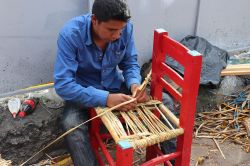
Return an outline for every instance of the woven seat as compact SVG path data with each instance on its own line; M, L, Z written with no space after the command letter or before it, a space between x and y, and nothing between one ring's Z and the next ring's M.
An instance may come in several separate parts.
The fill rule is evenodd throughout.
M174 118L178 120L160 101L154 100L141 104L137 105L136 109L124 112L115 111L115 112L110 111L101 116L101 120L109 131L116 143L122 140L127 140L131 144L134 149L147 147L176 137L184 133L184 130L181 128L179 128L177 122L167 118L170 117ZM95 108L97 115L101 114L109 108ZM164 123L153 113L154 111L160 113L164 117L163 119ZM125 121L125 128L119 119L121 116ZM170 121L178 127L176 129L168 122ZM170 124L168 128L165 124Z

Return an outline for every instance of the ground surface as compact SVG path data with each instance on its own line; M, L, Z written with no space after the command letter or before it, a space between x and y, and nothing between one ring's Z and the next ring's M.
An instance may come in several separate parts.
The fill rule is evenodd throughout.
M13 165L17 165L21 163L27 159L33 154L38 151L49 142L57 137L59 133L58 127L58 120L60 112L60 109L51 109L47 108L40 102L34 112L30 115L26 116L22 119L18 117L14 119L8 110L6 104L8 100L6 101L1 101L0 108L0 153L3 159L10 160L12 161ZM21 99L26 95L21 95L20 97Z
M216 146L213 140L211 139L207 139L201 138L203 139L195 139L193 140L192 149L191 166L195 166L196 162L199 157L204 156L205 158L204 163L200 165L205 166L250 166L250 154L243 151L240 146L230 142L226 142L222 144L219 144L220 147L224 154L226 159L224 159L219 151Z

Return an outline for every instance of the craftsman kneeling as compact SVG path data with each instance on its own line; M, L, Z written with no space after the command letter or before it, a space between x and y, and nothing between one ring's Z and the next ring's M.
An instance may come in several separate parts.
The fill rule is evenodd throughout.
M59 34L57 56L55 64L54 79L56 92L64 99L66 104L63 112L61 121L63 130L66 131L88 120L88 108L100 106L105 107L111 107L132 99L131 95L135 94L141 82L140 72L140 68L137 61L137 56L133 36L133 25L129 20L131 16L127 5L124 0L95 0L92 9L92 14L88 14L76 17L70 20L62 29ZM67 146L73 160L75 166L98 165L91 149L88 133L88 126L84 125L66 137ZM145 91L138 96L136 101L120 108L121 111L126 111L135 107L136 102L144 102L149 99ZM119 67L122 73L117 69Z

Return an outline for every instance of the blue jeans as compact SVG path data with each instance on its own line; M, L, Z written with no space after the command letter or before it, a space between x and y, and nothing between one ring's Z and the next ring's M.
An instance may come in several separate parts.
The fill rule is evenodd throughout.
M65 137L65 141L67 145L67 148L70 154L74 164L74 166L94 166L98 165L91 146L90 141L88 129L88 124L84 125L83 125ZM70 102L66 102L65 107L62 113L61 118L61 127L63 130L65 132L70 129L88 120L89 119L88 110L88 109L77 103ZM129 90L126 87L125 83L123 83L119 91L110 92L113 93L117 93L131 94Z
M84 125L83 125L71 133L66 136L65 137L65 141L67 145L68 150L70 154L74 164L74 166L97 166L98 164L91 147L89 135L88 130L88 124ZM61 126L64 132L84 122L89 119L88 112L87 108L85 108L75 103L70 102L66 102L65 107L62 113L61 120Z

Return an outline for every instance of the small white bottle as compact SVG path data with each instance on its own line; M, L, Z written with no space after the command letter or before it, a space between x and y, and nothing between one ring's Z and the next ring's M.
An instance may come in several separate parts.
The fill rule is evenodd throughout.
M9 110L13 116L15 118L16 118L16 114L17 115L19 111L21 106L21 102L20 99L16 98L13 98L8 101L8 106Z

